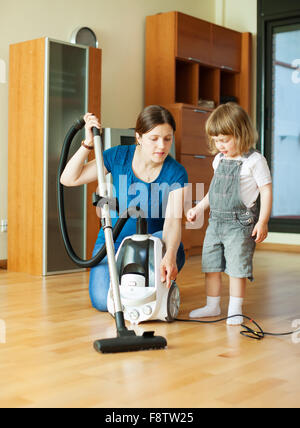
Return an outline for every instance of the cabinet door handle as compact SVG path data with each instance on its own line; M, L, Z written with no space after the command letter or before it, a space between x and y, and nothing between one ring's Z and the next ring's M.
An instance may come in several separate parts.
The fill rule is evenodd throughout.
M194 158L197 159L206 159L206 156L202 155L194 155Z
M221 69L226 70L233 71L233 68L228 66L223 65L222 64Z
M194 112L197 113L207 114L208 112L204 110L198 109L194 109Z
M198 59L193 57L188 57L188 60L191 61L199 63L200 63L202 62Z

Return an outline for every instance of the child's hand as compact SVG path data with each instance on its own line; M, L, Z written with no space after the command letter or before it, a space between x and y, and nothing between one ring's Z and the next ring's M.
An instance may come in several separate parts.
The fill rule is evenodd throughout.
M253 230L252 235L253 239L256 235L255 243L259 243L263 242L266 238L268 234L268 224L266 223L258 222L255 226Z
M187 217L187 221L191 223L193 223L196 219L196 212L195 208L192 208L188 210L186 217Z

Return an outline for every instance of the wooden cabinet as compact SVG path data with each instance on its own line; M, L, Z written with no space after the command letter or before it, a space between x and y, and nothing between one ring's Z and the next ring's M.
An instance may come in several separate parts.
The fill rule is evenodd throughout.
M177 43L176 56L180 58L186 58L192 60L200 61L203 63L211 63L211 23L181 13L177 13L177 34L178 32Z
M205 123L213 109L203 108L203 101L213 101L215 107L231 99L235 100L251 115L251 34L238 32L179 12L169 12L146 17L146 24L145 93L145 105L156 104L162 104L171 111L177 123L176 140L176 157L186 168L192 188L191 198L195 202L203 197L207 193L213 173L212 163L213 158L208 149L205 131ZM184 220L183 225L183 242L188 254L200 254L205 232L208 222L208 213L206 213L203 227L199 229L187 229Z
M213 25L212 30L212 51L211 60L212 64L223 69L239 72L241 67L241 44L242 34L236 31L231 30L217 25Z
M56 199L56 177L59 158L66 133L74 122L87 111L92 111L100 117L101 77L101 50L56 41L45 38L10 45L8 161L10 166L8 174L8 270L36 275L45 275L79 269L67 256L59 230ZM97 185L93 183L85 187L65 189L65 204L68 227L72 244L77 254L90 257L99 229L99 220L91 203L91 195ZM79 147L84 134L83 130L74 137L70 155Z
M209 155L209 157L201 155L181 155L180 160L181 160L181 164L185 167L188 172L189 182L196 184L197 183L202 183L206 184L210 183L213 174L212 165L213 157Z
M216 107L226 97L233 97L249 114L251 111L250 98L251 63L250 59L251 45L251 34L238 32L179 12L169 12L146 17L146 48L145 71L145 105L182 103L197 106L199 99L214 101Z
M181 160L183 155L194 155L192 156L201 155L210 155L205 134L205 124L211 112L204 110L200 109L188 108L182 108L182 134L180 140L179 139L181 145L180 148L178 146L178 151L181 155Z
M227 69L233 71L239 72L241 67L241 47L242 33L181 13L177 13L174 18L177 25L176 54L176 58L186 59L205 65L213 65L222 69Z

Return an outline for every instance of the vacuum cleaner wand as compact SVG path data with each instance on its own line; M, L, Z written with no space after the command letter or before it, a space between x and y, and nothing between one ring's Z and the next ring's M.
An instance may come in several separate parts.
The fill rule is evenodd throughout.
M119 278L116 263L112 227L108 202L103 204L101 211L101 217L102 227L104 231L107 255L115 312L115 319L117 331L117 337L109 339L99 339L94 342L94 347L96 351L104 353L111 353L132 351L165 348L167 344L166 338L159 336L155 336L153 331L146 332L141 336L137 336L133 330L128 330L125 323L120 294L119 283ZM101 138L99 130L93 127L95 157L96 161L99 192L100 196L108 199L108 192L105 177L102 150Z

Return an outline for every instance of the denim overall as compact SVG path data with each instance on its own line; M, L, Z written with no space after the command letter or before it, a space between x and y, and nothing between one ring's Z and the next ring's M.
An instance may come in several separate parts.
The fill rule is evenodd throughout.
M224 272L230 276L240 278L247 278L253 281L252 264L253 256L255 248L255 243L252 236L253 229L257 220L257 204L250 208L246 207L241 198L240 191L240 174L243 162L240 160L225 159L223 156L215 173L209 189L210 217L203 246L202 263L202 272ZM249 157L255 150L251 150L248 154L242 157Z

